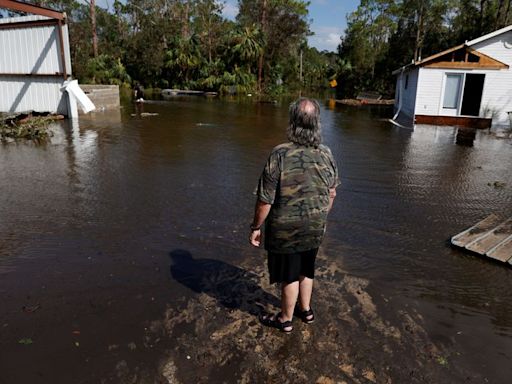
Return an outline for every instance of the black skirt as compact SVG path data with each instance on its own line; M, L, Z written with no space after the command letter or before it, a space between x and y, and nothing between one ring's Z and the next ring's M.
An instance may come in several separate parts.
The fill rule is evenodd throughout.
M271 252L268 253L268 266L270 277L270 283L290 283L295 281L299 281L299 276L304 276L313 279L315 270L315 262L318 251L318 248L301 252L287 254L283 254Z

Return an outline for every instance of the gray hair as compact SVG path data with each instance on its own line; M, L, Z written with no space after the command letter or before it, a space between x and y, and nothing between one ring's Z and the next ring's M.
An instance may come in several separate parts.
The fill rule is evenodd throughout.
M287 130L287 136L290 141L300 145L318 147L321 142L320 106L316 100L307 98L300 98L291 104L289 110L289 124Z

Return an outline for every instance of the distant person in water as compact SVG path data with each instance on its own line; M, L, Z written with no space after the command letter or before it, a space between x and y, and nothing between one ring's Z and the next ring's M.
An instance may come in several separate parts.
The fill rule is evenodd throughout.
M326 229L326 220L333 203L339 181L337 166L329 148L321 143L320 106L314 99L301 98L290 105L287 134L289 142L276 146L270 154L258 183L257 198L254 216L250 230L250 243L256 247L260 246L262 234L261 227L265 224L264 246L268 253L268 266L270 277L270 283L281 283L281 311L276 314L267 314L260 316L260 320L264 325L274 327L286 333L293 331L292 321L294 314L305 323L312 323L315 317L311 305L311 301L316 257Z
M139 103L144 101L144 93L142 87L138 84L137 83L134 89L134 95L135 101Z

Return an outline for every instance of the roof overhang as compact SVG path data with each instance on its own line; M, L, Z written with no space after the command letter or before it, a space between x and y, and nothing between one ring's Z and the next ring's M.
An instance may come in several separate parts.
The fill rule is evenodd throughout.
M504 33L508 32L512 30L512 24L508 26L500 29L475 39L466 42L466 45L471 46L479 43L486 40L497 36Z
M66 14L52 9L14 0L0 0L0 8L2 8L20 12L22 12L44 16L54 19L61 20L61 21L66 19Z
M410 70L410 69L414 68L415 64L416 63L411 63L397 69L392 72L392 75L397 75Z

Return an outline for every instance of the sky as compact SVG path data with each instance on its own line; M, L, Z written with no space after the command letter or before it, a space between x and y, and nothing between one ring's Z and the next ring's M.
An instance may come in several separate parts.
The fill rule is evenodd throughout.
M312 21L310 27L314 35L308 38L309 45L320 50L336 51L337 47L340 42L340 37L345 29L347 24L346 19L347 14L355 11L360 2L359 0L310 0L309 13L309 17ZM237 4L237 0L225 0L224 16L231 19L235 18L238 11Z
M310 27L314 35L308 38L309 45L321 50L335 51L340 42L340 36L346 28L346 18L347 14L355 11L361 0L310 0L309 13L309 19L312 20ZM226 18L230 19L234 19L238 13L238 0L218 0L225 3L223 13ZM113 3L113 0L97 0L98 5L106 7L106 3Z
M321 50L335 51L340 42L340 37L343 33L347 25L347 14L356 10L360 2L359 0L311 0L311 4L309 8L311 22L311 29L315 34L308 39L309 45Z
M360 0L310 0L309 12L310 28L314 34L308 38L309 46L314 47L321 51L326 50L335 52L340 42L340 37L347 26L347 15L355 10L359 4ZM224 16L229 19L234 19L238 13L238 0L218 0L224 3ZM111 8L115 0L96 0L96 5L103 8Z
M309 45L320 50L336 51L337 47L340 42L340 36L346 28L346 18L347 14L353 12L359 4L360 0L310 0L309 12L310 28L314 35L308 38ZM237 0L218 0L225 3L223 14L227 18L234 19L238 13ZM113 0L97 0L96 3L99 7L108 8L112 6Z

